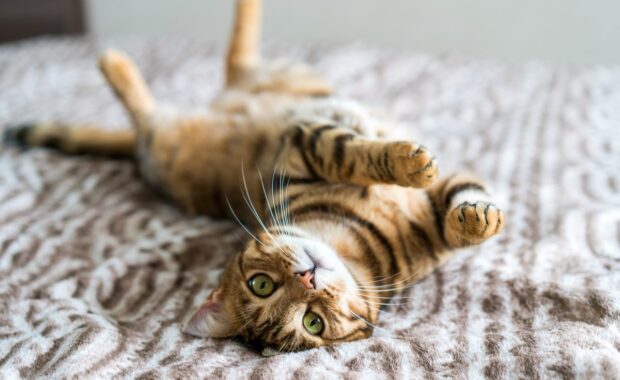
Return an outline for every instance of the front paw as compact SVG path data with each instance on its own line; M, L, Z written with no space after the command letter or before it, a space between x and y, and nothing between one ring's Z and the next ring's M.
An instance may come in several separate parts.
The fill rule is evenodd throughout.
M436 158L424 146L407 142L397 142L390 145L389 155L391 158L396 185L420 188L429 186L438 176L439 172Z
M492 203L481 201L473 203L463 202L450 211L446 217L446 237L453 246L465 246L479 244L491 237L499 233L503 229L504 223L504 213Z

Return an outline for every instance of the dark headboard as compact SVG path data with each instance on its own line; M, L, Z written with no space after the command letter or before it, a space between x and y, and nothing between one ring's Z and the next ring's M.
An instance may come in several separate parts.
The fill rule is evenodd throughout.
M83 0L0 0L0 42L4 42L32 36L47 34L80 34L85 32L84 9Z

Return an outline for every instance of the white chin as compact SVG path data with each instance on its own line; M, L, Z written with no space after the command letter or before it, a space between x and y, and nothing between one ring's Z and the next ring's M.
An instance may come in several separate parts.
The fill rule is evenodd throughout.
M296 274L316 267L314 275L314 282L317 290L323 289L329 286L344 282L347 287L352 280L346 267L333 249L324 243L313 239L284 237L281 242L293 248L298 262L293 269Z
M314 277L314 282L317 290L321 290L326 288L331 285L334 285L338 280L342 280L342 276L340 276L334 271L329 270L318 267L315 272Z

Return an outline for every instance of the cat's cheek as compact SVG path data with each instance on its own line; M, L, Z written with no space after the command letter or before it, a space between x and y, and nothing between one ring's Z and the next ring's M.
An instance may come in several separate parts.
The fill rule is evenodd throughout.
M364 316L367 315L367 306L361 302L364 302L360 300L361 295L357 294L359 295L353 296L352 294L346 302L345 302L343 307L347 310L360 316ZM366 318L368 317L363 317Z

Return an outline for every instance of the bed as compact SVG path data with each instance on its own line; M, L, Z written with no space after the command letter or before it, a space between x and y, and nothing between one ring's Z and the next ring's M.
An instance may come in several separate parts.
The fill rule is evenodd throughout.
M47 150L22 151L0 146L0 378L113 378L347 378L351 379L402 378L620 378L620 67L595 66L580 68L536 62L509 64L473 59L454 54L435 56L418 52L381 49L360 45L301 47L267 45L267 54L307 60L330 79L340 93L384 108L411 126L411 132L436 154L443 173L467 168L488 181L508 219L504 232L481 247L461 251L441 269L403 292L383 314L372 338L336 346L265 358L237 341L212 339L202 340L181 334L182 323L215 286L222 267L248 236L234 223L184 215L157 197L139 181L136 169L129 162L63 156ZM129 122L95 67L95 56L110 45L126 51L137 61L158 99L188 109L204 108L223 83L221 47L204 41L177 39L132 39L101 41L84 38L47 38L0 45L0 126L32 120L57 120L98 123L111 128L127 128Z

